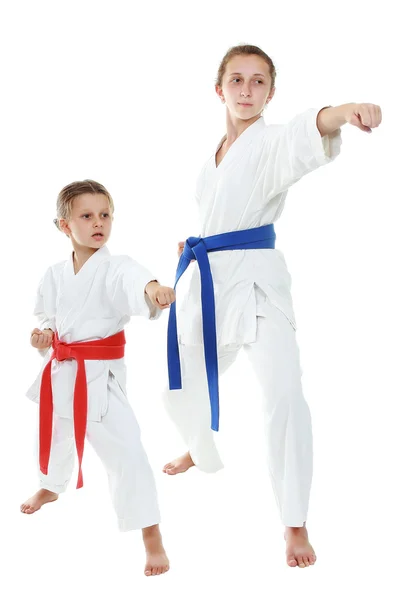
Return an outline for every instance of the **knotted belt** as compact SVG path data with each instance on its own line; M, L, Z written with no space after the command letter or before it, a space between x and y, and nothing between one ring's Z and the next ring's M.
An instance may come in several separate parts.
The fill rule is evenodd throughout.
M208 253L229 250L274 249L276 237L273 224L256 228L231 232L207 237L191 237L187 239L177 267L175 287L192 260L196 260L199 266L201 282L201 295L203 330L204 349L207 378L211 409L211 428L217 432L219 428L219 400L218 377L218 361L214 288ZM168 326L168 358L169 390L182 389L181 370L177 330L176 309L176 301L171 305Z
M83 487L82 463L87 422L88 405L85 360L108 360L119 359L124 356L125 337L124 330L114 335L100 340L67 344L59 340L57 332L54 334L52 343L53 351L49 361L44 368L41 381L40 394L39 427L39 457L40 471L47 476L51 449L53 422L53 400L51 376L51 366L54 359L60 362L72 359L77 360L77 371L74 390L73 413L75 441L79 465L77 488Z

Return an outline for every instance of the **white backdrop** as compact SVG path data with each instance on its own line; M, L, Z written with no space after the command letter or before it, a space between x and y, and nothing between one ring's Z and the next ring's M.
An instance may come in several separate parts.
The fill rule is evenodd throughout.
M173 598L177 600L239 596L253 598L350 599L376 595L396 597L398 548L399 362L398 222L399 206L397 151L398 125L398 33L390 2L226 2L59 2L4 2L0 16L0 39L2 60L1 169L2 348L1 353L3 411L0 426L2 489L0 497L2 569L0 595L11 600L23 598ZM127 329L128 389L156 475L163 517L162 530L172 569L166 576L147 579L142 574L144 563L140 533L118 534L108 494L106 475L89 445L84 462L85 487L77 492L73 487L56 503L31 516L19 514L19 504L37 489L34 449L36 406L23 397L41 363L29 342L36 285L48 265L68 257L70 243L53 225L57 192L75 179L92 178L104 184L113 195L116 208L110 251L130 255L152 269L165 284L172 285L176 262L176 242L199 232L193 193L198 171L224 133L224 110L212 88L222 54L232 45L243 42L259 45L275 60L277 71L277 92L265 115L266 122L284 122L307 108L351 102L373 102L382 105L384 124L370 135L348 125L343 128L342 154L334 163L306 177L290 191L285 212L276 226L278 247L283 250L291 273L306 396L312 410L315 445L315 469L308 525L319 562L305 571L286 567L282 531L265 466L260 393L244 356L221 382L222 414L219 445L227 468L213 477L195 471L172 478L160 472L164 463L185 450L159 399L166 380L166 317L155 323L136 318Z

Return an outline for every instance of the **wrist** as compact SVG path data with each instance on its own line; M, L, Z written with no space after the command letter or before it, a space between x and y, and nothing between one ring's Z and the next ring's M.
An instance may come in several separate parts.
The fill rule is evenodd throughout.
M160 285L158 281L156 280L152 280L146 285L145 289L145 293L148 294L155 291Z
M317 128L319 129L321 136L330 134L340 129L344 125L351 120L357 105L356 103L349 103L333 107L325 107L318 112L317 119Z
M344 111L343 116L347 123L351 118L354 113L356 106L357 108L357 103L350 103L343 105L343 107Z

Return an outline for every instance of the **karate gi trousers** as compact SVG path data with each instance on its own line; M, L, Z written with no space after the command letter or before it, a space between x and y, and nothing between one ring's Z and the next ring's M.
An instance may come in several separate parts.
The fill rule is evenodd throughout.
M294 328L282 312L269 302L265 308L265 316L257 316L257 341L242 346L248 357L262 391L268 465L273 488L283 525L301 528L306 521L312 477L312 429L310 411L303 395L299 354ZM166 410L178 429L187 446L193 461L200 470L212 473L223 467L215 442L215 433L210 429L211 414L204 359L204 348L200 345L179 345L182 370L182 390L167 390L164 395ZM241 347L218 347L218 362L220 377L234 362Z
M147 527L160 523L160 518L155 481L147 456L141 442L140 430L132 408L114 376L110 374L108 385L108 409L101 421L87 421L86 438L101 460L107 472L112 503L117 516L119 530L123 532ZM53 415L53 436L49 463L48 476L39 471L40 487L59 494L66 490L72 475L75 457L74 420Z

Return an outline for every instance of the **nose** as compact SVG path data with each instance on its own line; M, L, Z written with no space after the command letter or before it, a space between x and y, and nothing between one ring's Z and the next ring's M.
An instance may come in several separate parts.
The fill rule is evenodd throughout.
M246 97L250 96L250 88L248 84L247 83L243 83L242 89L241 92L241 96Z

